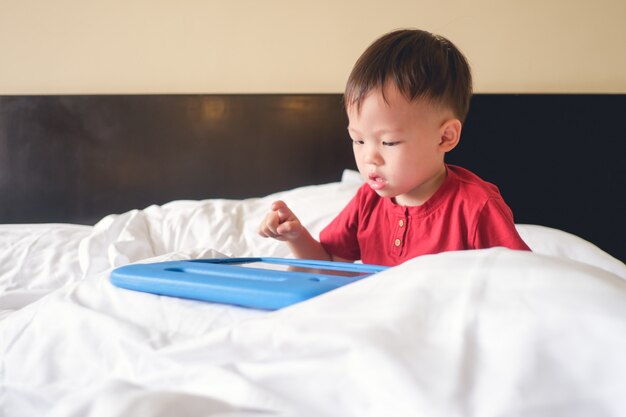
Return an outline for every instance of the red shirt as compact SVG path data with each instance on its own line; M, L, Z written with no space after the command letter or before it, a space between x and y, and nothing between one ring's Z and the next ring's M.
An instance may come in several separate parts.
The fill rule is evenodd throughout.
M391 198L382 198L366 184L359 188L356 195L337 217L320 233L320 241L328 253L350 260L361 260L365 264L396 265L417 256L455 250L476 249L503 246L511 249L530 250L518 234L514 224L512 212L502 198L496 186L481 179L466 169L447 164L447 176L444 182L431 198L420 206L402 206L395 204Z

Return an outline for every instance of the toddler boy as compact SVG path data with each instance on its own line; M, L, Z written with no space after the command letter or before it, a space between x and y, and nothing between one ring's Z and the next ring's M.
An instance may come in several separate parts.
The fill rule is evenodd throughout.
M421 30L398 30L385 35L374 42L357 61L347 82L344 98L357 167L365 182L342 212L321 232L319 241L312 236L283 201L275 201L259 229L260 235L286 241L296 258L344 261L360 260L367 264L396 265L417 256L455 250L476 249L500 246L521 250L530 250L516 231L511 210L505 203L496 187L463 168L446 164L443 157L458 144L463 123L468 111L472 92L471 72L463 54L447 39Z

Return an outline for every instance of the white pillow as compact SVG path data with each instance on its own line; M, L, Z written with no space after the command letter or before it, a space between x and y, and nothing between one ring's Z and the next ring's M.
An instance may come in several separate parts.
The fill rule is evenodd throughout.
M595 245L573 234L560 230L544 226L524 224L515 225L519 233L522 238L534 252L547 255L570 259L589 264L614 273L626 280L626 266L622 262L608 254Z

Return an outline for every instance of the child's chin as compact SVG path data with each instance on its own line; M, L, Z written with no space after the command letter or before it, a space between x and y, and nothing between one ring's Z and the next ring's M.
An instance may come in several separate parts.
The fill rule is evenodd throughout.
M396 196L396 194L392 192L386 187L387 188L378 189L374 189L372 190L376 192L376 194L383 198L392 198Z

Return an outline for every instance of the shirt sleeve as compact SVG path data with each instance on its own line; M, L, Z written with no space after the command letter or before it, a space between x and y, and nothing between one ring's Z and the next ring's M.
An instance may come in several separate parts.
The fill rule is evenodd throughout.
M478 215L473 242L474 249L480 249L500 246L516 250L525 250L530 251L530 249L519 235L515 226L512 213L509 207L501 199L489 198Z
M357 235L358 229L361 188L357 193L335 219L320 232L320 242L324 248L329 254L353 261L361 259L361 253Z

